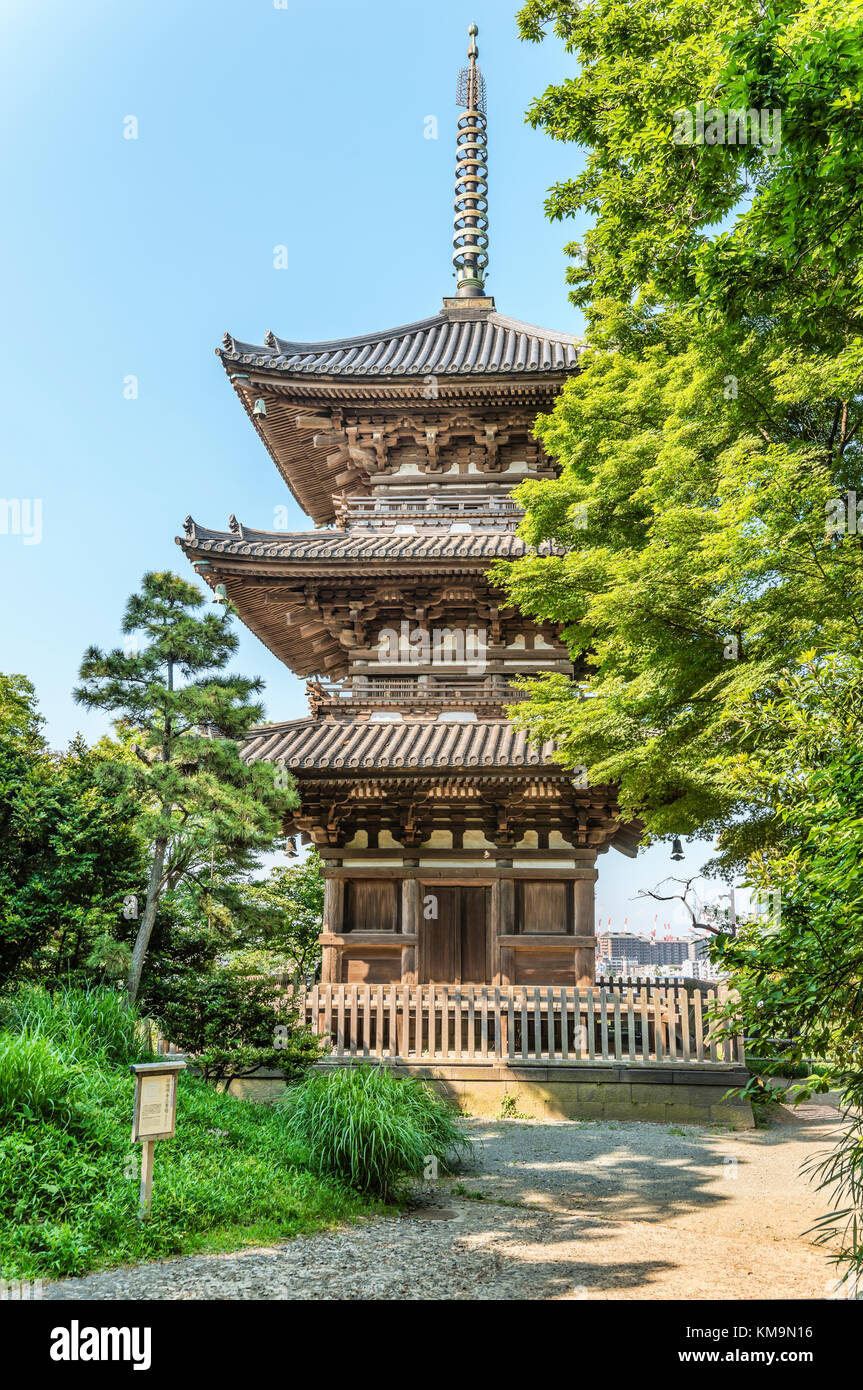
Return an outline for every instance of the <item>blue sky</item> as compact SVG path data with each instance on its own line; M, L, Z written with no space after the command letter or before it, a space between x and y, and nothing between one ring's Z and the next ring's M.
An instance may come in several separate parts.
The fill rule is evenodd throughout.
M400 324L435 313L452 288L451 253L456 73L465 60L468 23L478 22L480 59L488 84L491 234L489 288L502 312L552 328L581 332L581 319L567 301L562 248L579 227L547 222L542 211L547 188L582 165L582 153L526 126L523 115L533 97L574 70L556 38L536 47L518 41L514 0L286 0L123 0L6 1L0 50L0 171L5 207L0 243L4 291L0 496L42 502L42 540L0 533L0 669L28 674L36 686L51 743L61 747L77 730L92 740L109 727L107 717L77 708L69 695L86 645L115 645L125 600L148 568L192 574L174 541L188 512L205 525L225 527L231 511L250 526L270 527L275 506L289 502L291 527L308 526L253 433L213 352L224 330L260 343L267 329L294 340L338 337ZM612 852L600 860L599 916L634 927L653 924L654 912L629 900L672 870L666 847L655 847L633 864ZM297 717L305 711L304 687L244 628L236 667L264 677L269 718ZM288 269L274 269L274 247L287 246ZM703 862L705 849L693 845L682 868ZM438 118L438 139L424 138L429 115ZM128 116L136 118L138 139L124 139ZM137 399L125 398L130 376L137 380Z

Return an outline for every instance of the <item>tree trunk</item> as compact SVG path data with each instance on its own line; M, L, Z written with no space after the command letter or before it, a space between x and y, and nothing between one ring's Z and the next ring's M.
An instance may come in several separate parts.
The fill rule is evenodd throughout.
M137 935L130 963L126 989L127 1002L130 1006L134 1004L139 990L144 962L148 948L157 909L164 862L168 842L166 838L160 838L155 842L154 857L149 880L145 909Z

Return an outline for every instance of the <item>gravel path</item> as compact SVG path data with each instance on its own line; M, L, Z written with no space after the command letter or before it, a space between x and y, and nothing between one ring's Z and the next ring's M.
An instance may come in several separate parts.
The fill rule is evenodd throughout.
M811 1103L792 1117L787 1111L767 1130L736 1132L649 1124L471 1119L464 1124L477 1146L477 1163L456 1180L416 1194L416 1206L408 1214L235 1254L186 1257L67 1280L45 1287L47 1299L509 1300L516 1299L825 1298L836 1281L826 1256L801 1234L823 1208L823 1200L798 1173L801 1162L824 1149L837 1123L837 1111Z

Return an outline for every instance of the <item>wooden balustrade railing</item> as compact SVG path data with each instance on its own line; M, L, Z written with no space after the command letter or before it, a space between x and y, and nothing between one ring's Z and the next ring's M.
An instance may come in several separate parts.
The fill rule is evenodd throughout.
M488 516L521 516L524 510L514 501L483 498L449 498L444 494L439 494L434 497L415 500L400 498L385 501L369 498L348 498L338 506L339 515L349 519L360 518L390 518L402 515L415 516L429 515Z
M316 681L314 693L318 699L348 704L353 699L364 703L377 699L388 702L396 698L404 702L439 703L448 699L467 700L488 700L515 703L526 697L527 693L511 688L507 680L502 678L457 682L437 681L431 684L424 684L415 677L393 678L371 677L364 681L353 681L349 677L341 682Z
M713 1017L721 986L688 990L683 986L577 988L560 986L420 985L316 985L305 993L301 1014L310 1028L330 1040L331 1059L374 1058L427 1063L478 1060L552 1064L616 1061L622 1063L735 1065L744 1063L743 1042Z

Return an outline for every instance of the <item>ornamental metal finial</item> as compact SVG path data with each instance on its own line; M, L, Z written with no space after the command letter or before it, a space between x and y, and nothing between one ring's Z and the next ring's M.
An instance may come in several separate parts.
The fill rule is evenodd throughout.
M486 103L485 82L478 64L477 25L472 23L469 28L470 42L468 50L469 66L460 70L457 91L457 103L467 109L458 121L453 258L457 279L457 298L480 298L485 294L484 274L488 261Z

